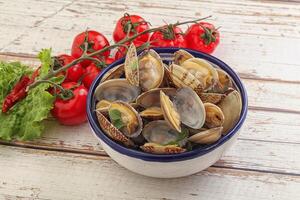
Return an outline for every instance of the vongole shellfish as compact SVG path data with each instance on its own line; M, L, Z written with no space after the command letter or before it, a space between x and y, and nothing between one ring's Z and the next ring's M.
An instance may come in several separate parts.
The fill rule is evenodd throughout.
M187 70L197 78L201 83L202 84L205 91L209 90L214 87L214 86L217 82L219 80L217 71L216 70L209 62L203 59L197 58L192 58L185 60L181 65L181 67L185 68Z
M142 130L143 123L140 117L135 109L127 103L119 101L115 101L110 104L107 115L109 116L105 116L102 112L98 110L96 112L100 126L108 136L112 137L111 138L124 144L127 146L134 146L133 141L129 138L133 138L139 136Z
M228 94L227 95L218 105L222 111L224 115L225 119L223 125L223 134L227 134L230 129L236 124L240 117L241 112L242 108L242 102L241 97L238 91L236 90L234 90Z
M98 101L105 100L109 101L110 102L117 101L121 101L129 103L130 102L134 102L139 94L141 92L139 87L132 85L125 79L111 79L99 84L95 91L95 97Z
M199 94L203 92L203 85L194 75L184 68L180 66L175 64L171 64L168 70L169 75L172 82L177 88L188 87L192 88L197 94Z
M137 55L136 48L133 43L129 47L126 57L124 67L126 79L133 85L141 87L142 91L147 91L151 89L158 88L162 83L164 78L164 74L165 68L161 58L155 51L151 49L143 52L138 56Z
M228 89L233 87L233 85L232 81L230 77L226 72L221 69L216 68L218 74L218 78L219 78L217 82L213 88L212 87L213 92L221 93L225 93Z
M156 120L158 121L153 121L147 124L144 128L142 133L144 137L147 141L144 145L140 147L143 151L151 153L160 154L167 154L180 153L185 151L187 150L181 147L184 146L187 141L188 134L185 132L178 132L174 130L170 127L166 121L162 120Z
M157 78L157 74L153 73L159 68L161 60L158 54L152 50L148 50L137 56L134 48L131 53L126 56L125 71L126 79L119 78L106 80L99 85L95 93L96 103L96 111L100 125L104 132L113 139L129 147L138 147L145 152L157 154L165 154L180 153L188 150L191 148L202 148L192 143L199 144L210 144L219 140L228 130L234 126L239 118L241 110L241 100L238 92L233 87L231 78L224 76L217 70L221 80L216 81L216 77L213 71L204 67L201 73L196 73L192 70L186 68L194 68L190 65L199 65L198 60L183 51L178 51L174 63L169 66L161 65L163 69L161 73L157 73L163 77ZM146 81L141 81L141 76L150 69L149 83L150 87L146 87L142 85ZM238 102L238 111L230 112L225 108ZM222 91L216 83L224 84ZM133 68L129 66L136 66L138 59L138 66ZM159 79L165 80L163 85ZM184 66L189 63L189 67ZM156 81L151 80L156 77Z
M174 64L179 65L180 65L185 61L191 58L193 58L195 57L186 51L182 49L179 50L174 53Z
M125 73L124 70L124 64L121 64L117 66L112 68L104 74L104 75L101 80L101 82L104 82L111 79L116 79L121 78L124 73Z

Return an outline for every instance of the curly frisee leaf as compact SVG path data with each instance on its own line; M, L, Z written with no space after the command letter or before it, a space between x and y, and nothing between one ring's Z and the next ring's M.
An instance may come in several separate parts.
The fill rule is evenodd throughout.
M8 112L4 114L0 112L0 138L6 140L18 139L21 140L31 140L40 137L44 129L43 120L47 118L49 113L52 108L55 97L50 94L47 90L50 85L47 83L43 83L28 92L26 98L19 102ZM18 63L0 63L0 101L2 104L2 101L22 75L33 73L29 68ZM51 49L45 49L40 52L38 57L40 58L42 64L41 67L40 74L38 78L39 79L44 76L48 73L52 64L51 53ZM2 79L2 77L11 80L3 84L6 79ZM4 72L5 74L1 73Z

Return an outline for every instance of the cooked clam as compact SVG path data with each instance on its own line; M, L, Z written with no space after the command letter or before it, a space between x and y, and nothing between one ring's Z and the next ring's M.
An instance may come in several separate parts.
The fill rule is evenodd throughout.
M175 143L179 146L184 146L187 140L188 133L184 132L179 132L171 128L168 123L164 120L157 120L151 122L146 125L145 126L142 132L143 135L146 140L150 143L154 143L162 145L174 144Z
M132 147L134 146L134 143L127 137L114 126L100 111L96 111L96 114L101 128L106 134L107 135L113 139L124 144L125 146Z
M140 55L139 56L138 66L139 72L139 84L143 91L147 91L154 88L158 88L161 84L163 80L164 76L164 65L160 57L154 50L150 49L151 50L145 51Z
M223 134L229 133L228 132L229 130L234 127L234 126L237 122L239 120L242 108L242 102L241 97L238 91L234 90L235 91L230 92L218 105L222 111L225 117L225 118L223 126Z
M222 111L217 105L210 103L204 103L205 110L206 114L205 124L208 128L212 128L219 127L223 125L225 119L224 115Z
M139 86L139 63L138 59L135 45L132 43L128 49L124 65L125 74L126 78L130 84L137 86Z
M145 144L140 148L147 152L159 154L168 154L173 153L184 152L185 150L182 146L186 145L188 133L182 133L178 132L171 128L170 127L166 121L162 120L156 120L158 121L153 121L147 124L144 128L142 133L144 137L144 138L149 142Z
M98 101L105 100L109 101L110 102L116 101L131 102L135 101L135 100L140 93L140 88L131 84L125 79L112 79L110 80L109 80L99 84L95 91L95 97Z
M203 86L205 91L206 91L212 88L217 82L219 78L218 79L218 74L216 70L210 63L203 59L197 58L191 58L185 61L180 65L187 70L192 74L201 82Z
M104 75L101 80L101 82L104 82L111 79L116 79L121 78L124 73L124 64L121 64L117 66L112 68L104 74Z
M182 153L186 151L187 150L183 148L176 145L165 145L165 146L153 143L145 143L144 145L140 147L143 151L154 154L175 154Z
M206 116L204 106L201 100L197 94L190 88L186 87L177 90L176 94L174 98L174 103L180 116L180 119L182 123L189 127L196 129L198 129L202 127L205 121Z
M215 142L220 139L220 138L222 134L222 127L218 127L214 128L201 131L195 134L188 138L189 141L200 144L210 144Z
M218 74L219 79L215 86L214 85L213 91L216 92L221 93L225 93L228 89L229 88L233 87L232 81L228 74L224 71L221 69L216 69Z
M176 109L176 108L173 103L167 95L161 90L160 93L160 97L161 109L163 113L164 118L168 123L171 127L179 132L181 132L181 128L180 124L181 124L180 120L180 116Z
M163 91L166 95L170 96L174 96L176 92L176 89L174 88L156 88L145 92L138 96L136 100L137 104L144 108L155 107L160 107L160 91Z
M178 88L185 87L189 87L193 89L197 94L199 94L203 92L203 86L199 80L191 73L184 68L180 66L175 64L171 64L169 68L169 74L170 78L175 86Z
M140 116L147 119L154 120L163 119L163 115L162 111L160 107L150 107L148 108L147 108L141 112L140 111Z
M119 101L114 101L116 102L112 102L110 106L108 111L110 120L115 127L119 129L122 133L128 137L135 137L139 135L141 133L143 125L141 117L139 115L135 109L127 103Z
M174 53L174 64L180 65L185 61L191 58L193 58L195 57L186 51L181 49L179 50Z

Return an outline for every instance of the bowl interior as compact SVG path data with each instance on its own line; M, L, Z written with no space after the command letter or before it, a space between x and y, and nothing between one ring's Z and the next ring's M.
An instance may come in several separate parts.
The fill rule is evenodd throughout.
M184 49L195 57L202 58L210 62L216 67L223 69L232 79L236 87L240 92L242 100L242 109L240 118L236 125L231 129L227 135L223 136L216 142L212 144L202 146L193 150L178 154L166 155L160 155L152 154L128 148L116 142L108 137L101 129L98 123L97 117L95 112L96 102L94 95L95 90L105 73L112 68L124 62L125 59L123 58L113 63L102 71L101 73L95 80L90 88L87 103L87 110L88 120L91 126L97 137L98 137L104 142L116 151L126 155L144 160L162 162L166 162L184 160L189 159L200 156L211 151L216 148L220 146L233 136L241 127L246 117L248 104L246 91L239 77L230 67L220 60L210 55L203 53L194 51L189 49ZM173 53L180 48L153 48L162 58L164 63L168 64L173 61Z

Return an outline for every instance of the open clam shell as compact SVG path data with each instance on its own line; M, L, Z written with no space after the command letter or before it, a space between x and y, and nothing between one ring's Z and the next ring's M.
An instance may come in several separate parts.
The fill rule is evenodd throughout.
M125 79L111 79L99 84L95 91L95 97L98 101L105 100L112 102L114 101L133 102L141 92L140 88L131 84Z
M229 133L228 132L229 130L234 127L234 126L237 122L239 120L242 108L242 102L241 97L238 91L234 90L228 94L218 105L222 111L225 117L225 119L223 125L223 134Z
M144 128L142 132L143 135L146 140L150 143L154 143L162 145L175 144L175 143L179 146L184 146L186 143L188 134L184 132L182 133L175 130L171 128L165 120L158 120L150 122L144 127Z
M147 91L154 88L158 88L161 84L164 78L164 65L161 58L158 53L157 54L154 50L150 49L151 50L145 51L139 55L138 67L139 69L139 84L143 91Z
M182 153L186 151L187 150L183 148L176 145L165 145L165 146L153 143L145 143L144 145L140 147L143 151L154 154L175 154Z
M142 132L143 124L141 117L135 109L127 103L119 101L114 101L116 102L112 102L109 108L109 116L112 123L113 124L125 135L130 138L137 137Z
M139 86L139 63L138 59L135 45L132 42L127 52L125 61L124 66L125 74L126 78L130 84L137 86Z
M127 137L114 126L100 111L96 111L96 113L100 126L106 135L107 135L114 140L121 143L125 145L125 146L132 147L134 146L134 143Z
M121 64L117 66L112 68L108 71L105 74L102 78L101 81L101 83L111 79L116 79L121 78L124 73L125 73L124 70L124 64Z
M204 88L205 91L210 90L217 82L219 80L217 71L216 70L210 63L203 59L197 58L191 58L185 61L180 65L194 75L202 84Z
M174 103L178 112L179 113L181 122L187 126L192 128L195 129L200 129L203 125L205 121L206 115L204 106L201 100L197 94L190 88L186 87L177 90L176 94L174 98Z
M155 107L160 107L160 91L162 91L169 96L174 96L176 93L176 89L174 88L156 88L147 91L141 94L137 97L136 102L137 104L144 108Z
M163 119L164 117L162 111L160 107L150 107L148 108L147 108L141 112L140 111L140 115L142 118L151 119L149 120L154 120Z
M180 123L181 125L180 116L176 108L173 103L167 95L161 90L160 93L160 99L161 109L163 113L164 118L170 126L171 127L179 132L181 132L181 128Z
M225 120L225 119L224 115L222 111L217 105L210 103L204 103L205 111L206 112L205 125L210 128L221 127L223 124Z
M188 87L192 88L197 94L199 94L203 92L203 84L191 73L186 69L180 66L175 64L171 64L168 71L170 78L171 79L173 83L177 88Z
M179 50L174 53L174 64L180 65L185 61L191 58L193 58L195 57L186 51L182 49Z
M188 138L189 141L200 144L211 144L215 142L220 139L220 138L222 134L222 127L215 127L217 128L206 129L208 130L201 131L195 134Z
M225 93L228 89L233 87L233 85L232 81L230 77L224 70L216 68L218 69L216 69L218 74L219 79L218 81L215 85L212 90L215 92L220 93Z

